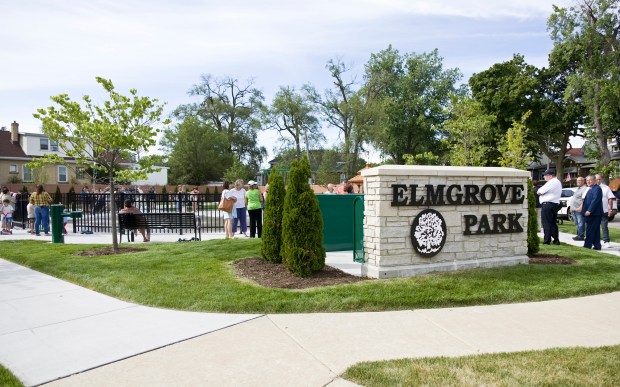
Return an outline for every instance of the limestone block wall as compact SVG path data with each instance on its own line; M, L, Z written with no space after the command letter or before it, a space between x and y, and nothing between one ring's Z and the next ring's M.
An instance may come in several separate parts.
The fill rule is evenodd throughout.
M414 166L385 165L362 171L365 189L364 242L365 262L362 270L366 276L376 278L402 277L437 271L446 271L527 263L527 186L528 172L509 168ZM445 222L445 242L438 253L431 257L423 256L416 249L412 240L412 225L420 213L428 208L439 212ZM426 185L436 192L442 191L442 204L434 204L427 197ZM465 189L483 191L483 195L470 195L467 200L457 193L463 194ZM415 202L412 202L412 185L416 185ZM449 186L454 186L449 199L446 191Z

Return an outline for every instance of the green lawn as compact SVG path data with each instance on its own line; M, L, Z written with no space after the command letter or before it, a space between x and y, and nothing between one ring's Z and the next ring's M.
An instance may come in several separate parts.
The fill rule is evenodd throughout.
M359 363L351 367L343 374L343 378L367 387L391 386L569 386L620 386L620 345L595 348L572 348L482 355L451 358L444 357L413 359L403 359L384 361Z
M214 311L232 313L279 313L377 311L526 302L603 293L620 290L620 261L617 257L566 245L542 247L543 252L573 257L578 263L570 266L550 265L522 265L489 269L481 269L397 279L364 281L354 284L302 290L288 290L264 288L249 281L237 279L232 272L231 263L235 260L259 255L260 240L238 239L184 243L163 243L141 244L148 251L110 256L77 256L76 252L97 247L86 245L53 244L32 240L0 242L0 256L14 262L117 298L145 305L189 311Z
M23 387L23 384L7 369L0 364L0 386L5 387Z

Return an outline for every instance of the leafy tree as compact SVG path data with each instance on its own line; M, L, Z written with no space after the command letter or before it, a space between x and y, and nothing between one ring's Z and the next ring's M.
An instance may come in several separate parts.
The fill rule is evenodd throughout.
M296 153L296 157L300 159L302 152L302 143L305 144L305 150L308 158L311 145L315 147L326 140L321 131L318 118L313 114L313 107L309 100L308 96L295 91L295 87L280 87L274 98L270 109L266 111L264 118L264 122L267 128L274 129L280 134L280 139L285 148L293 148Z
M462 77L458 69L443 70L442 60L436 49L430 53L402 55L390 46L387 49L372 55L366 66L365 76L366 80L365 88L366 95L384 109L386 120L369 132L373 145L384 154L390 156L398 164L404 164L404 154L414 155L437 149L443 123L448 118L446 108L451 94L457 93L455 83Z
M355 79L345 79L350 69L340 60L328 60L326 67L332 78L333 86L321 95L313 88L305 85L305 89L313 102L318 106L322 116L327 124L338 129L342 142L340 146L342 150L346 176L350 177L356 174L360 153L364 151L364 145L368 140L367 129L377 118L374 110L369 107L369 100L356 84Z
M566 83L564 82L571 65L570 61L561 62L551 60L549 69L538 69L534 66L527 64L522 56L514 55L512 60L496 64L487 70L472 76L469 81L474 99L483 106L485 112L493 116L492 131L484 139L484 143L492 151L488 153L487 165L494 165L501 155L496 145L504 138L514 122L520 122L522 117L529 111L528 119L523 123L530 129L525 140L526 148L533 154L545 153L555 164L559 176L562 172L564 157L570 147L569 138L578 133L581 120L580 111L576 103L578 96L573 96L572 102L563 99Z
M238 179L242 179L245 181L252 177L252 171L247 167L237 160L233 160L232 166L225 171L223 176L226 181L234 182Z
M282 242L281 253L282 261L289 271L300 277L307 277L325 266L325 250L323 246L323 223L321 213L316 196L308 184L308 180L311 176L308 159L304 157L300 160L295 160L291 168L284 203L284 210L282 224Z
M536 203L535 194L533 188L533 184L531 179L528 179L527 187L528 191L528 221L527 230L528 234L527 238L528 248L528 254L535 254L539 251L539 247L540 241L538 234L538 227L536 207Z
M528 131L525 122L530 114L530 112L528 112L522 117L521 122L514 122L510 129L509 128L505 138L500 141L498 148L500 152L500 157L498 161L499 165L503 167L508 167L525 170L532 159L531 153L526 146L525 139Z
M405 165L440 165L440 157L431 152L425 152L418 154L414 155L404 154Z
M224 133L216 130L209 124L202 123L196 116L187 116L173 129L166 130L164 134L164 144L175 144L169 148L169 155L170 179L173 184L180 184L185 183L195 185L203 184L209 181L220 180L224 174L224 171L232 165L234 157L232 153L228 151L228 136Z
M273 167L269 175L269 192L266 199L264 215L264 221L261 239L261 254L264 259L276 263L282 263L282 258L280 254L282 243L282 233L283 211L286 192L282 175Z
M190 89L189 94L202 100L198 103L178 106L173 115L181 120L189 116L195 116L201 123L205 124L204 128L211 127L217 131L226 135L228 141L227 152L233 154L235 158L242 162L255 172L259 167L267 153L265 148L257 146L257 134L260 127L260 115L263 108L263 102L264 98L261 92L253 86L252 79L243 84L235 78L229 77L216 78L211 75L203 75L200 84L195 85Z
M554 6L554 11L547 23L555 46L550 57L568 57L576 58L577 64L575 71L568 78L568 85L565 98L570 99L574 93L580 94L589 119L589 124L594 130L598 152L599 168L607 178L604 168L610 164L611 156L606 140L611 137L620 137L620 73L620 5L617 0L578 0L576 5L568 8L561 8Z
M457 166L485 166L489 149L489 146L484 144L484 138L489 136L491 124L494 118L493 116L485 113L481 104L469 96L455 96L452 97L451 109L452 113L451 118L446 121L445 126L445 132L447 136L445 140L448 144L449 150L448 154L450 165Z
M140 158L140 154L155 144L155 139L158 132L154 125L167 124L168 120L161 120L164 105L157 105L158 100L147 97L140 97L135 89L130 89L130 96L123 96L115 91L112 81L97 76L97 81L107 93L109 98L100 105L95 105L87 94L82 98L83 106L78 102L71 101L68 95L62 94L50 98L58 107L53 106L38 110L34 116L43 122L43 133L49 136L70 157L74 157L79 165L87 165L108 176L109 182L113 249L118 252L118 243L116 229L116 213L114 187L116 181L128 181L146 179L146 173L154 171L151 158ZM119 170L120 163L125 163L133 157L137 157L136 163L130 168ZM48 154L40 162L63 162L57 155Z
M323 185L330 183L336 183L340 182L340 172L338 168L339 160L339 154L337 150L331 149L325 149L322 153L321 161L318 168L316 172L316 184Z
M538 107L534 106L535 94L538 86L537 75L538 69L534 66L527 64L522 55L514 55L511 60L495 64L485 71L475 74L470 78L469 83L475 101L483 107L485 113L493 118L492 128L482 140L489 151L487 154L486 165L497 165L496 161L500 159L501 155L496 145L505 137L508 130L515 121L519 121L526 111L539 111ZM535 145L528 142L528 146L535 149Z

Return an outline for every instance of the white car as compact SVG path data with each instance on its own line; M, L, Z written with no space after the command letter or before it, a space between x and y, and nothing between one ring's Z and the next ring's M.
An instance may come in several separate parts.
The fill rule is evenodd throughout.
M572 196L573 196L577 189L576 187L571 187L567 188L563 188L560 201L561 206L562 206L558 212L558 219L568 219L572 221L572 217L570 205L570 201Z

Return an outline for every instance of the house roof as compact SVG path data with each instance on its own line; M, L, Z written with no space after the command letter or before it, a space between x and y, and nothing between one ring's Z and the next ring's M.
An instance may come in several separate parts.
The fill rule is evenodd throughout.
M19 144L20 143L13 143L11 140L11 131L0 131L0 158L13 157L21 157L26 158L28 157L23 150Z

